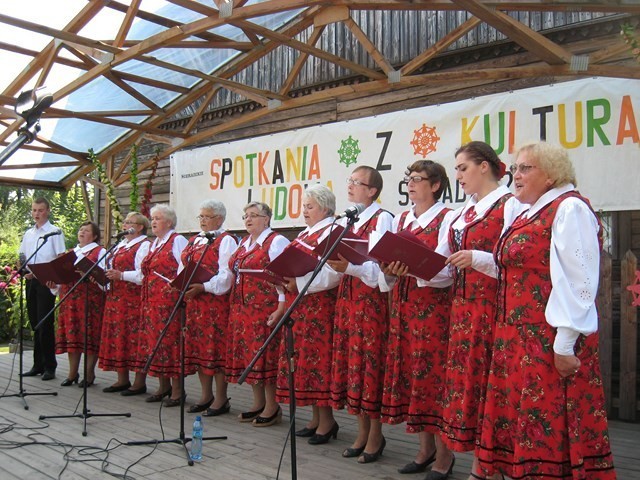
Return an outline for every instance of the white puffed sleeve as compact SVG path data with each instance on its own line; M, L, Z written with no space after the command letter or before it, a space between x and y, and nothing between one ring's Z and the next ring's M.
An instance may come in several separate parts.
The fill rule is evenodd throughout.
M552 289L545 311L547 322L558 329L553 350L560 355L573 355L575 343L580 334L588 335L598 330L598 319L595 304L599 280L600 248L598 241L598 221L587 205L577 198L568 198L561 203L552 226L550 257L550 268Z
M232 254L234 253L238 246L235 239L232 235L227 235L221 240L219 248L218 269L218 273L207 282L203 284L205 292L216 295L223 295L229 292L233 283L234 277L229 267L229 260Z

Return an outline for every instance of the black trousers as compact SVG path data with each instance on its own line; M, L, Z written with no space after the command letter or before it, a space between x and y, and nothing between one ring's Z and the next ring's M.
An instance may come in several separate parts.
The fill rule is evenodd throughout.
M55 352L55 342L54 319L55 315L51 315L39 329L34 331L34 352L33 369L40 371L48 371L55 372L57 366L57 362ZM43 285L36 279L26 280L26 295L28 316L32 330L55 305L55 297L47 287Z

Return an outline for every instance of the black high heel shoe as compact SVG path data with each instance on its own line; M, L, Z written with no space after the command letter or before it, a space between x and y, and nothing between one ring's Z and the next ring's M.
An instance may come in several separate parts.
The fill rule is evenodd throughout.
M367 445L358 448L350 447L346 449L342 452L342 457L347 458L359 457L363 452L366 446Z
M74 383L76 383L76 385L79 381L79 374L78 374L72 379L66 378L62 383L61 381L61 386L66 387L66 386L70 386Z
M397 470L401 474L411 474L420 473L424 472L429 465L435 462L436 458L436 451L424 462L420 463L413 461L407 464L403 467Z
M324 434L320 434L316 433L311 436L308 441L309 444L316 445L325 444L329 442L330 438L337 439L337 435L339 428L338 422L334 422L334 424L330 430L330 431Z
M223 406L219 408L207 408L206 412L203 413L203 416L208 417L218 416L224 414L229 413L230 409L230 398L228 398Z
M78 387L81 388L87 387L94 385L95 380L95 376L94 379L90 380L84 379L80 382L78 383Z
M311 427L303 427L305 428L296 431L295 434L298 437L311 437L315 434L317 427L309 428Z
M434 470L429 471L426 476L424 480L447 480L452 473L455 463L455 456L452 456L452 460L449 468L446 473L439 472Z
M358 457L358 463L363 464L371 463L377 461L382 455L384 449L386 445L386 440L383 435L382 442L379 449L376 452L372 453L363 452L362 456Z

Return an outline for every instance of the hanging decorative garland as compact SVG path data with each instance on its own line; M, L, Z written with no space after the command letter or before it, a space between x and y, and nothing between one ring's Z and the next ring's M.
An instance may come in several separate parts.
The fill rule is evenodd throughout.
M620 34L623 37L626 44L629 45L632 54L637 62L640 63L640 43L637 38L635 34L635 27L628 23L622 25Z
M129 211L138 211L139 198L138 177L138 146L134 144L131 150L130 175L131 192L130 193L130 206Z
M111 180L107 175L103 164L99 160L92 149L89 149L88 154L89 159L94 165L98 173L98 179L105 186L107 199L111 208L111 213L116 230L120 230L123 220L119 205L115 193L115 189Z
M145 185L140 209L140 213L148 217L150 216L150 211L151 201L153 194L152 187L153 189L153 181L155 178L157 172L158 162L156 161L152 166L150 174L147 178ZM156 155L160 152L156 149Z

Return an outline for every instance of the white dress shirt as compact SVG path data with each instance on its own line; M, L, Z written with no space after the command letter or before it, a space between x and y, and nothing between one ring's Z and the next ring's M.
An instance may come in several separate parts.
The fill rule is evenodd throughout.
M358 278L366 285L371 288L375 288L379 287L379 282L380 268L378 263L373 261L367 261L360 265L348 264L344 274L353 276ZM389 213L383 210L377 218L376 228L370 233L368 249L370 251L377 242L383 236L386 231L391 231L394 217ZM358 216L358 220L353 227L353 233L357 234L381 208L379 204L374 202L368 207ZM347 219L343 218L340 222L341 226L347 227Z
M43 226L39 228L35 225L26 231L24 235L19 249L19 253L25 260L29 258L44 241L40 239L45 234L59 230L48 221ZM62 234L49 237L35 256L29 260L29 264L40 263L47 263L53 260L60 255L64 253L66 249L65 244L64 234Z
M313 281L307 290L306 294L316 293L334 288L338 286L343 274L335 271L326 263ZM320 230L332 224L335 218L328 217L316 223L313 227L308 227L298 235L299 237L305 234L311 235ZM313 272L311 272L301 277L296 277L297 291L301 291L311 277ZM327 228L318 239L318 243L322 242L329 234L331 229Z
M116 248L114 254L122 250L128 250L140 243L140 242L144 242L138 249L135 256L134 263L134 270L122 272L122 280L130 282L138 285L142 285L143 275L141 269L142 262L148 253L150 248L150 242L145 242L144 241L147 239L146 235L141 235L131 240L124 239Z

